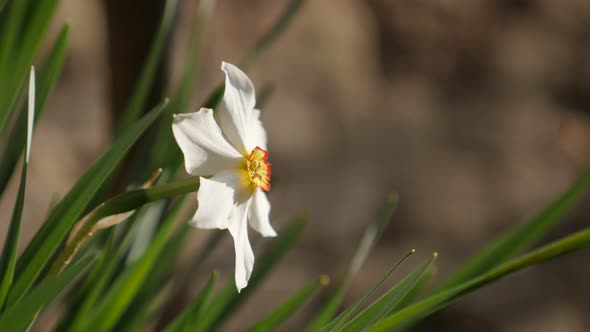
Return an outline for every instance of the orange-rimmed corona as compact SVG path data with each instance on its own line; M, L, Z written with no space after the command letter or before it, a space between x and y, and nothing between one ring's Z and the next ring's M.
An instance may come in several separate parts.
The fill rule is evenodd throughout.
M271 165L268 161L268 152L258 146L254 148L247 160L247 168L250 180L255 186L265 191L269 191L271 187L270 181L271 175Z

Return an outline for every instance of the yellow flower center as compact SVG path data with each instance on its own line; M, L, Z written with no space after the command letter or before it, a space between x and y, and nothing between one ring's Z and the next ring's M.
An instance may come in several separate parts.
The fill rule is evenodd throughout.
M268 152L260 147L256 147L251 153L246 161L246 165L250 181L257 187L265 191L269 191L271 187L270 181L271 171L271 166L268 160Z

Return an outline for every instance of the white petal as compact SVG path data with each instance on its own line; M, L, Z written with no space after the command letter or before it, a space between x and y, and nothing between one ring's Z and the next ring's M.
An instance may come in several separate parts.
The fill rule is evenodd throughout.
M184 155L185 159L185 166L188 173L194 175L206 176L215 174L220 171L232 168L239 164L243 157L225 138L220 128L213 117L213 111L210 109L203 108L197 112L185 114L175 114L172 127L174 136Z
M231 64L223 62L221 68L224 72L226 77L225 82L225 90L222 102L217 115L221 127L224 133L233 146L243 154L247 155L257 146L266 149L266 135L259 119L260 111L254 109L255 103L255 91L252 83L245 73L235 66Z
M246 147L251 151L257 146L267 151L267 135L265 130L260 119L260 115L261 111L257 109L253 109L253 116L249 124L249 128L248 133Z
M250 200L247 200L235 206L230 215L228 228L234 240L235 254L235 281L238 292L247 286L251 274L253 269L254 261L254 254L249 241L247 224L248 212L250 205Z
M231 171L223 171L214 176L209 179L205 178L200 178L200 187L197 193L198 204L198 208L190 224L199 228L208 229L214 228L223 229L228 228L229 220L230 216L235 205L236 192L239 187L239 175Z
M270 204L266 195L263 191L257 189L252 200L252 205L249 212L249 219L251 227L262 235L266 237L273 237L277 235L275 231L272 227L270 223L269 217L270 211Z
M28 163L29 161L33 129L35 110L35 99L36 95L35 88L35 70L33 65L31 68L29 80L28 101L27 133L26 148L25 150L26 152L25 162Z

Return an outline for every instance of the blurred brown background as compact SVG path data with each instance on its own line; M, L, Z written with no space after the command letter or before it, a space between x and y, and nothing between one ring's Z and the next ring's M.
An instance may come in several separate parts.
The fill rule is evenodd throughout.
M239 332L312 278L325 273L335 278L343 273L361 235L390 191L401 194L401 205L386 234L353 283L347 302L360 297L406 251L415 247L419 254L406 265L408 269L433 251L438 251L439 278L499 233L530 216L566 189L590 162L590 2L585 0L537 1L309 0L281 39L263 55L249 73L257 88L271 82L275 92L263 108L263 119L269 135L270 159L273 165L272 216L278 228L289 217L307 209L313 217L303 240L225 330ZM126 52L109 50L108 45L126 46L115 41L118 32L142 35L148 45L158 18L140 18L150 12L146 1L126 1L132 11L127 24L112 25L107 31L105 3L117 2L62 0L55 31L66 18L72 22L72 40L64 73L35 134L26 206L25 223L31 230L23 235L28 242L54 196L63 194L91 164L110 141L112 104L128 84L125 73L109 71L109 57ZM431 319L418 329L424 331L587 331L590 325L589 252L583 252L522 272L470 296ZM221 78L220 61L238 63L283 9L285 1L218 1L207 29L199 86L195 90L195 109ZM162 84L177 82L196 1L181 1L167 70L162 72ZM589 225L588 196L551 235L550 239ZM225 276L233 276L233 251L229 242L209 261L206 270L221 266ZM313 311L315 302L291 322L287 329L296 331ZM195 231L193 245L201 243L206 232ZM126 60L130 71L144 59ZM12 200L1 202L0 209L9 212ZM0 224L4 235L7 222Z

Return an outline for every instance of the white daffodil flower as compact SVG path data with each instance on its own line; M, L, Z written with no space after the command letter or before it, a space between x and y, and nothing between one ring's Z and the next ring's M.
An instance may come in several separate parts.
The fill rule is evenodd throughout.
M225 74L225 92L220 107L215 114L211 109L201 108L198 112L174 115L172 128L174 136L184 155L186 169L189 174L201 177L197 196L199 207L190 223L198 228L211 229L228 229L234 240L235 252L235 280L238 291L247 286L254 264L254 256L248 237L248 224L255 230L264 236L277 236L269 221L270 204L264 192L270 190L271 165L268 161L267 142L266 133L259 118L261 110L255 109L255 91L252 83L245 73L232 64L223 62L221 68Z

